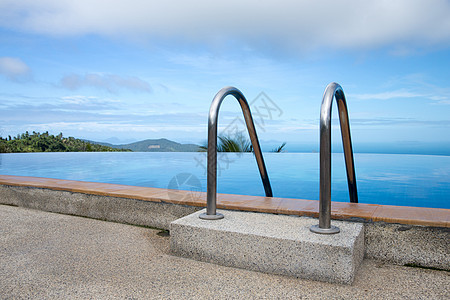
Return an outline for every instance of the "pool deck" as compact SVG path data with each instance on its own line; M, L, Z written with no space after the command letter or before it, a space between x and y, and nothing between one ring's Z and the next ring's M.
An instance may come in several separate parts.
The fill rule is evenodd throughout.
M5 299L169 299L448 299L450 293L449 272L394 265L370 259L364 260L352 285L333 284L284 276L267 274L206 263L171 255L169 248L169 236L159 235L159 230L35 210L27 208L0 205L0 239L1 243L0 260L0 298Z
M0 175L0 185L31 187L103 196L135 199L159 203L168 203L198 207L206 207L206 193L200 192L183 191L144 187L92 182L86 182L34 177ZM450 209L396 206L356 203L332 202L332 219L347 220L362 220L372 222L381 222L401 224L450 228ZM318 217L318 200L291 199L285 198L222 194L218 194L217 201L217 207L221 209L258 212L301 216Z
M169 230L176 221L200 211L206 204L206 193L99 183L31 177L0 175L0 204L35 209L50 212L90 218L100 220ZM450 271L450 209L386 206L379 205L332 202L332 223L339 224L343 222L364 227L363 243L364 259L375 259L389 264L418 266ZM298 234L297 227L302 228L297 222L317 222L319 201L237 195L218 194L218 208L230 215L241 214L251 215L260 221L270 217L271 221L261 227L261 233L272 230L289 230L285 233ZM230 226L239 225L233 218L225 218L230 221ZM276 274L287 274L282 270L269 268ZM274 229L274 220L279 220L279 229ZM240 238L230 240L229 244L239 243ZM180 237L174 234L171 240L175 242ZM223 260L218 258L214 263L223 264ZM211 243L205 240L203 244L208 248ZM272 248L280 251L281 244ZM221 255L219 249L211 254ZM300 270L301 275L307 274L306 270ZM281 242L277 234L273 239ZM260 262L268 261L262 256ZM361 253L352 250L347 253ZM206 262L211 262L209 255ZM231 230L230 235L236 234ZM251 225L244 228L255 227Z

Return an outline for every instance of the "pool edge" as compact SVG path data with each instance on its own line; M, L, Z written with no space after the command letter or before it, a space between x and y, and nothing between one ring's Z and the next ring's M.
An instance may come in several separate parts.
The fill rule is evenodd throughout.
M115 197L160 203L168 203L202 208L206 206L206 192L186 191L103 183L56 179L48 178L24 176L0 175L0 185L30 187L109 197ZM367 222L380 222L409 225L450 228L450 209L399 206L356 203L332 202L332 219L339 220L353 220ZM270 197L224 194L218 194L217 206L221 209L235 210L301 216L318 217L319 200L311 200Z

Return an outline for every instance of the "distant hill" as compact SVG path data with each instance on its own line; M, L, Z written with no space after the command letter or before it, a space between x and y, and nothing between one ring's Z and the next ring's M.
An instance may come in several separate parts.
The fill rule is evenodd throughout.
M119 149L129 149L135 152L196 152L199 150L199 146L194 144L182 144L172 141L165 139L149 139L133 143L116 145L107 143L93 142L90 143L95 143L106 146Z

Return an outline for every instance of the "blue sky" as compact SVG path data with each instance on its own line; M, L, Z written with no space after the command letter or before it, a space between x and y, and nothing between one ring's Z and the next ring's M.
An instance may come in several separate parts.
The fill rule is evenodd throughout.
M122 143L151 138L166 138L181 142L201 143L206 140L207 116L212 98L224 86L234 86L240 89L259 113L258 133L263 145L274 145L287 141L287 150L301 144L318 145L319 110L324 90L328 83L335 81L341 84L347 97L353 141L356 149L362 144L423 145L443 145L450 148L450 3L446 1L226 1L159 1L49 0L19 1L1 0L0 8L0 133L3 137L29 131L45 131L94 140ZM222 104L219 121L222 132L241 115L237 102L230 98ZM336 110L333 106L333 141L340 141ZM263 105L263 101L278 109L270 115Z

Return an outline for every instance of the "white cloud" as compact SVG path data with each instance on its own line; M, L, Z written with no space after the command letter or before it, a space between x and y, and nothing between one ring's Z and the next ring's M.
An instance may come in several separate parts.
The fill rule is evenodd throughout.
M0 57L0 74L2 74L9 79L13 81L21 81L29 79L31 74L31 70L28 65L18 58L12 57Z
M379 93L356 94L351 94L347 97L349 97L362 100L386 100L402 98L411 98L424 97L424 95L422 94L412 92L402 89L398 90Z
M450 99L444 99L443 100L439 100L435 103L437 104L444 105L450 105Z
M137 137L137 139L151 138L158 138L163 137L170 138L175 136L180 137L179 133L181 132L197 138L205 136L206 128L203 126L169 126L147 125L140 125L124 122L119 124L111 122L108 123L99 121L73 122L57 122L26 124L22 124L12 127L3 127L4 131L8 134L11 133L14 135L21 132L27 131L38 131L42 132L47 131L57 133L62 132L66 135L73 135L73 131L77 137L88 136L93 133L98 137L95 139L104 139L104 134L106 133L110 136L114 136L124 138Z
M69 96L65 96L61 98L61 102L54 106L54 110L65 111L69 112L74 111L82 112L80 111L95 111L102 114L106 115L110 114L115 111L119 111L122 109L122 105L121 101L112 99L104 98L99 98L94 96L73 95Z
M414 83L415 87L410 89L401 89L390 91L378 93L353 94L349 94L348 98L363 100L379 100L384 101L389 100L408 99L415 98L425 100L431 100L431 104L438 104L447 105L450 103L448 93L449 95L449 88L441 88L423 81L418 81ZM411 82L408 82L406 84L410 86Z
M390 46L394 52L404 53L408 46L425 47L450 44L450 2L445 0L421 0L373 1L350 0L338 1L331 0L317 1L296 0L270 1L248 0L212 1L202 0L186 1L182 0L164 1L130 0L123 1L93 0L21 0L3 0L0 5L0 25L51 35L75 35L91 33L112 36L179 38L218 45L225 41L242 42L254 48L258 46L277 48L283 47L298 51L311 50L320 47L329 47L337 49L351 49Z
M99 74L89 73L82 76L75 74L71 74L66 76L62 78L60 83L62 87L71 90L76 90L82 87L87 86L93 87L106 90L110 92L116 92L120 89L126 89L136 91L151 92L151 88L149 83L139 78L135 77L122 77L117 75L111 74Z

